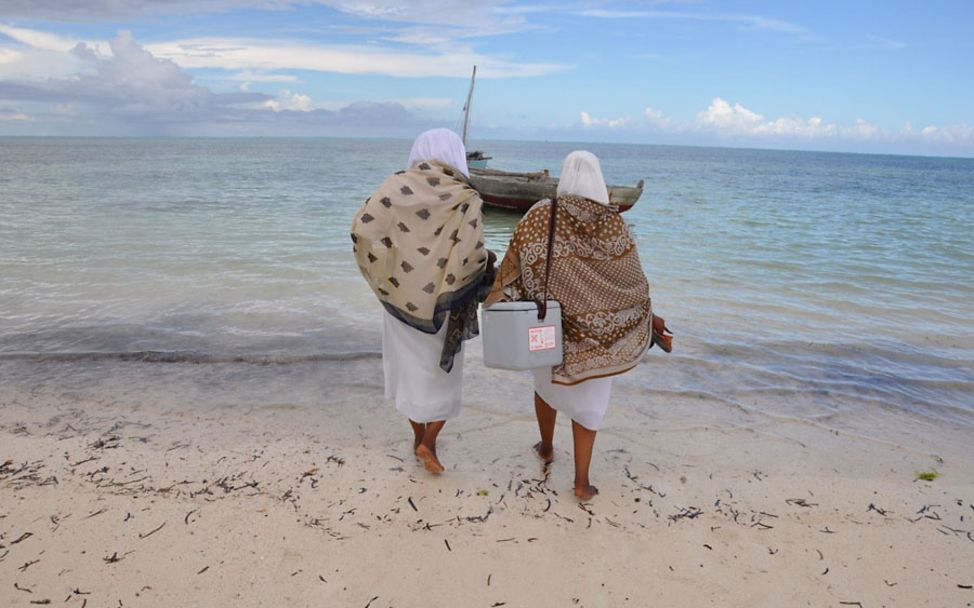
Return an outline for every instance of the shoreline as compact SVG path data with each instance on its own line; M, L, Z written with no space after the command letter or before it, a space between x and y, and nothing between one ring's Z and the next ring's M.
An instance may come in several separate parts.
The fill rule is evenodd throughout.
M465 409L443 432L440 453L448 472L431 478L409 453L411 438L406 422L382 399L381 368L376 360L275 365L0 362L0 546L0 604L29 607L32 601L98 606L347 605L353 606L552 605L855 605L965 606L974 603L970 568L974 550L974 459L966 448L965 433L934 424L876 426L865 416L861 429L836 430L829 420L800 420L742 411L702 396L646 405L647 390L620 382L596 445L592 477L602 494L584 504L571 497L570 437L565 420L558 420L555 462L546 477L531 449L537 429L526 402L527 378L470 365L465 386ZM525 398L525 409L504 412L492 402ZM918 481L915 474L932 469L941 475L932 482Z

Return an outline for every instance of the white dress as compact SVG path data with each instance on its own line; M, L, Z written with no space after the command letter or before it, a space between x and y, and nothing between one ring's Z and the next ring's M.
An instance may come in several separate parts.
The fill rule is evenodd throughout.
M447 327L446 322L437 334L427 334L411 327L383 311L384 322L382 347L386 399L394 400L398 411L413 421L423 423L451 419L459 414L461 403L463 364L463 348L455 355L453 370L449 374L440 368L439 363Z
M563 413L582 426L590 430L596 431L600 429L609 403L612 381L612 377L591 379L569 386L551 383L551 367L533 370L535 381L535 391L546 403L559 412Z

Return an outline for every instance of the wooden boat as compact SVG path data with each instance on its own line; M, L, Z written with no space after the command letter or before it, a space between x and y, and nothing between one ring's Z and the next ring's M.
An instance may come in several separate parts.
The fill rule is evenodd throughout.
M467 162L468 168L487 169L487 161L492 159L492 157L486 156L480 149L467 153Z
M501 171L487 168L487 163L492 157L486 156L482 151L477 150L467 153L468 167L472 184L480 194L486 205L524 213L539 200L553 198L556 194L558 179L551 177L547 169L533 173L521 173ZM644 183L641 179L635 187L619 186L608 186L610 200L610 204L618 207L621 212L627 211L635 204L642 194ZM463 109L464 113L462 140L466 147L471 104L476 74L476 66L474 66L468 95Z
M470 172L471 183L487 205L523 213L540 200L553 198L556 194L558 179L551 176L547 170L531 173L509 172L491 169L479 169L471 167ZM644 183L641 179L635 187L621 186L608 186L611 205L618 207L621 212L627 211L635 204L642 194Z

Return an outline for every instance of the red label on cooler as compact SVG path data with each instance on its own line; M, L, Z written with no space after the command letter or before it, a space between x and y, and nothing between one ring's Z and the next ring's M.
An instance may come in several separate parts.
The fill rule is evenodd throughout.
M552 349L556 348L556 329L554 325L548 325L529 328L529 351L533 352Z

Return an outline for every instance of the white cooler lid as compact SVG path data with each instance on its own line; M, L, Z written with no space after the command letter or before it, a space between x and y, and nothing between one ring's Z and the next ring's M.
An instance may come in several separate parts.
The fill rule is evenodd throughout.
M516 301L514 302L505 302L499 303L485 309L500 312L515 312L528 310L533 311L537 310L536 302L530 301ZM560 303L554 300L548 300L548 310L560 310ZM497 305L499 304L503 304L503 310Z

